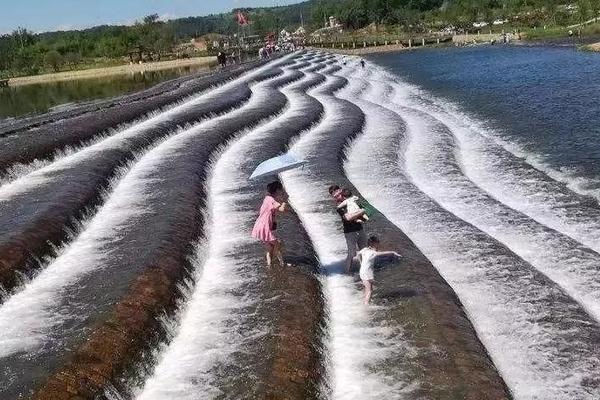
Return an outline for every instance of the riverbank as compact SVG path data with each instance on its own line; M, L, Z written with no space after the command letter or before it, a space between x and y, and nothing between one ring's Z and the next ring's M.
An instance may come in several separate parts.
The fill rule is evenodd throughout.
M330 53L346 55L350 55L359 56L372 54L385 53L408 50L412 48L410 48L401 44L393 44L387 45L368 47L352 48L328 48L324 49L315 47L309 49L319 51L326 51Z
M119 75L124 75L152 71L156 71L179 68L192 67L208 68L213 65L216 65L216 57L197 57L195 58L163 61L139 64L124 65L115 67L97 68L84 70L63 72L14 78L9 79L9 86L13 87L26 85L56 82L98 78Z
M587 51L598 52L600 52L600 42L596 43L590 44L589 45L583 46L583 49Z

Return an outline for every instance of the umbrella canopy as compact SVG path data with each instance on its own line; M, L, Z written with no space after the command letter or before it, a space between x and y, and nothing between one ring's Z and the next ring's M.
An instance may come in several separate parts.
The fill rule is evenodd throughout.
M261 163L254 171L250 177L251 180L253 180L267 176L276 175L282 172L299 167L305 164L306 161L298 159L294 155L287 153L280 156L269 159Z

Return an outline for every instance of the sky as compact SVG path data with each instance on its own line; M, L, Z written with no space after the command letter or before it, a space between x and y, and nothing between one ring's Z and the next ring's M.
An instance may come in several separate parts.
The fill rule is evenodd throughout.
M250 7L284 5L301 2L303 0L0 0L0 33L8 33L18 27L23 27L35 32L58 30L78 29L105 24L130 24L146 15L157 14L164 19L171 19L181 17L207 15L213 13L227 12L236 7Z

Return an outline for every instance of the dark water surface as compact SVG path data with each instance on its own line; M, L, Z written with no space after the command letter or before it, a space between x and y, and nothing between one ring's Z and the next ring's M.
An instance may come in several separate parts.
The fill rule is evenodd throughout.
M54 107L89 101L109 98L146 89L161 82L201 71L206 68L203 66L189 66L177 68L155 71L138 72L124 75L118 75L93 79L85 79L19 86L7 88L0 88L0 119L47 112Z
M525 155L540 156L544 163L556 170L563 171L580 178L600 179L600 54L580 52L564 47L487 47L456 49L426 49L408 53L379 55L371 57L374 62L387 68L407 81L420 87L436 97L448 100L464 112L507 141L518 145Z

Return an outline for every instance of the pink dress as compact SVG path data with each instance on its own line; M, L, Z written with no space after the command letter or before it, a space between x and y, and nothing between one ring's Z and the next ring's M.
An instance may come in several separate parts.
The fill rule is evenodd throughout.
M267 195L262 204L259 214L252 231L252 237L263 242L272 242L277 240L274 234L274 229L275 215L280 205L271 195Z

